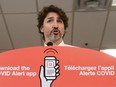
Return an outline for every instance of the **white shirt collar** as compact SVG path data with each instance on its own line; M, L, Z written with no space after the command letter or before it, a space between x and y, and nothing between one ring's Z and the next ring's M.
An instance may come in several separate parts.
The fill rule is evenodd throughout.
M63 41L57 46L65 46L64 41Z
M74 47L74 46L63 43L65 42L63 41L57 46L63 46ZM44 46L48 46L45 44L44 42Z
M64 41L63 41L57 46L65 46ZM48 46L45 44L44 42L44 46Z

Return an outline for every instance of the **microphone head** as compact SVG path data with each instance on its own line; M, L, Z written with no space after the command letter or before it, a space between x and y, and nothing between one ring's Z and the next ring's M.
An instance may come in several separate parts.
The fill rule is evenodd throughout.
M53 46L53 43L52 42L48 42L47 45L48 46Z

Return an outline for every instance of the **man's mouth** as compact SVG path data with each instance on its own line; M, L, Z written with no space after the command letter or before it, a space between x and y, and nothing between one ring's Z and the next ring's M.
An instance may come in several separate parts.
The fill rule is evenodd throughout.
M53 30L53 34L56 35L60 34L59 33L59 30Z

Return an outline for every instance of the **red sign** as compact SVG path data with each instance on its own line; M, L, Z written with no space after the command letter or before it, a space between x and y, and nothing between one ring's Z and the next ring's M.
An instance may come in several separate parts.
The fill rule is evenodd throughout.
M113 57L103 53L93 50L81 48L71 47L58 47L52 46L54 47L37 47L23 48L9 51L1 53L0 56L0 87L43 87L44 84L42 82L42 74L44 78L45 76L45 80L51 82L49 81L54 81L49 84L53 86L51 87L116 87L116 58ZM56 73L58 68L60 75L57 77ZM57 68L55 70L54 66L56 64L58 64ZM46 74L52 74L47 77L45 74L46 71ZM40 70L40 68L43 64L43 72L42 70L42 66ZM45 67L45 63L49 65L48 66L46 65ZM56 75L56 76L51 77L52 75ZM47 62L45 59L47 56ZM56 61L58 60L59 62ZM53 73L55 72L56 74Z

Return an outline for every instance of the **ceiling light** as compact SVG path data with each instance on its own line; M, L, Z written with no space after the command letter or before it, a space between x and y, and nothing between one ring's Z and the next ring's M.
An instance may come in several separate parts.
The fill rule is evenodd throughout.
M116 0L113 0L112 2L112 6L116 6Z
M112 0L75 0L75 10L78 11L96 11L107 10L111 5Z

